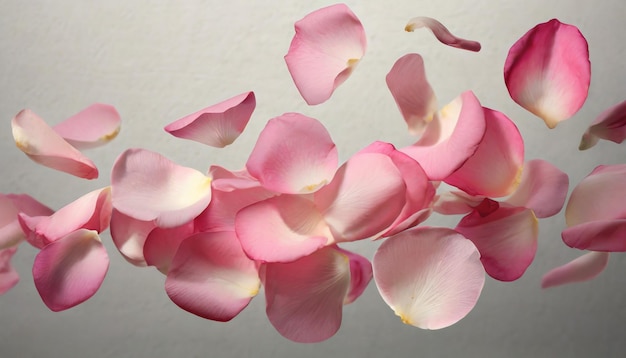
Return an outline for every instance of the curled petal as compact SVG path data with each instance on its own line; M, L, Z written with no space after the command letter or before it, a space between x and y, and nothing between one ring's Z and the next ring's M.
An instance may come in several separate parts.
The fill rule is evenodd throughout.
M196 141L211 146L221 148L226 146L234 142L244 130L251 117L256 105L255 96L253 92L246 92L194 113L186 116L167 125L164 129L169 133L177 137Z
M364 291L367 287L373 276L372 265L368 259L355 253L336 247L337 250L348 257L350 266L350 288L344 300L344 304L348 304L354 302Z
M116 137L120 130L120 125L121 119L119 114L113 106L105 104L96 103L69 118L53 127L53 130L66 140L70 144L78 149L86 149L96 147L107 143Z
M440 42L449 46L475 52L480 51L481 47L480 43L476 41L468 40L457 37L450 33L450 31L441 23L433 18L425 17L416 17L411 19L405 27L405 31L409 32L413 32L416 28L420 28L424 27L429 28Z
M597 143L598 139L603 139L618 143L622 143L626 137L626 100L611 107L604 111L597 117L589 128L585 132L582 137L579 147L580 150L585 150L590 148Z
M143 221L137 220L114 209L112 213L110 225L110 231L113 242L118 250L126 260L136 266L147 266L146 260L144 256L144 245L148 235L151 231L157 227L153 221Z
M484 201L485 197L479 196L473 196L461 191L451 191L438 194L433 205L433 210L438 213L445 215L467 214Z
M25 234L18 220L18 214L22 213L33 216L47 216L52 214L53 210L47 207L28 195L24 194L0 194L0 250L12 247L16 245L21 241L25 239Z
M543 276L541 284L542 289L576 282L581 282L593 279L601 273L606 267L608 263L609 256L609 252L590 252L581 256L562 266L553 269Z
M0 249L0 296L7 292L15 286L19 281L19 276L17 272L12 266L10 260L17 250L17 247L10 247L12 248Z
M190 236L194 233L194 221L190 222L177 227L169 228L155 228L149 233L144 243L143 252L147 265L156 267L162 274L167 274L172 260L181 242Z
M505 82L512 99L521 106L542 119L549 128L554 128L558 123L571 117L581 108L587 98L591 73L587 41L575 26L562 23L555 18L547 22L537 25L518 40L510 49L505 63L504 72Z
M98 177L98 171L94 163L66 141L41 119L40 117L30 110L26 109L18 113L12 120L12 130L14 139L17 147L31 159L40 164L81 178L90 179L94 179Z
M404 323L425 329L439 329L452 325L467 315L476 304L484 283L484 270L479 260L480 255L474 244L453 230L442 228L415 228L386 239L376 252L373 262L374 279L382 297Z
M613 220L598 220L576 225L563 230L561 235L563 240L568 246L582 250L614 252L626 252L626 219L615 219Z
M194 219L207 207L211 199L211 179L194 169L177 165L166 158L157 153L139 149L129 149L120 155L114 165L112 172L112 198L114 208L126 215L141 221L155 221L158 227L172 227L179 226Z
M335 89L347 79L364 54L366 47L366 38L363 26L359 20L345 4L337 4L320 9L309 14L295 24L296 33L291 43L285 59L289 71L299 92L309 105L314 105L322 103L329 99Z

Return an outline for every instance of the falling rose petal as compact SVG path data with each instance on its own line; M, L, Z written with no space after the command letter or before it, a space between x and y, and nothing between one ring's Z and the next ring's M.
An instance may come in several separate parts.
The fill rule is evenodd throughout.
M537 247L538 231L538 222L532 210L523 208L499 207L485 213L477 209L463 218L455 229L457 231L475 244L481 255L481 260L487 273L493 278L502 281L513 281L521 277L534 259Z
M252 176L258 179L265 188L281 193L294 194L301 194L314 192L324 185L331 181L338 165L338 155L336 147L326 129L319 121L298 113L287 113L281 116L271 119L260 134L256 144L246 164L246 168Z
M0 250L12 247L18 244L27 237L19 221L18 215L21 213L25 215L34 216L50 216L54 211L48 207L42 204L27 194L0 194Z
M212 165L209 170L209 176L213 178L212 185L213 189L225 192L228 192L240 189L256 188L261 186L260 182L255 178L250 175L246 169L236 171L232 171L216 165Z
M399 150L416 160L422 167L430 179L436 181L443 180L463 165L466 160L474 154L485 133L486 126L483 109L478 100L470 90L462 94L439 111L417 143Z
M94 179L98 177L98 171L94 163L82 154L65 140L43 121L40 117L30 110L26 109L18 113L12 120L12 130L14 139L17 147L31 159L36 162L47 167L67 173L81 178L90 179Z
M120 130L120 125L121 119L119 114L113 106L105 104L96 103L88 107L71 117L53 127L53 130L73 146L78 149L86 149L96 147L107 143L116 137Z
M169 133L177 137L191 140L215 147L222 148L234 142L244 130L251 117L256 105L255 96L253 92L246 92L194 113L186 116L167 125L164 129Z
M17 247L10 247L12 248L0 249L0 295L4 294L14 287L19 281L19 276L17 272L12 266L10 260L17 250Z
M173 228L155 228L149 233L144 243L143 252L146 262L150 266L155 266L162 274L167 274L172 260L181 242L187 238L194 234L194 221Z
M207 207L211 199L211 178L194 169L178 165L157 153L141 149L129 149L119 156L112 170L112 198L114 208L128 216L143 221L150 221L155 220L158 227L176 227L192 220Z
M81 229L47 245L36 256L32 271L36 288L47 307L53 311L62 311L75 306L85 301L94 295L101 285L108 269L109 261L106 251L97 233L91 230Z
M486 124L485 133L476 151L462 166L444 180L448 184L456 187L471 195L478 195L490 197L501 197L510 194L518 185L524 161L524 143L520 133L516 126L507 116L500 112L486 108L484 108L484 116Z
M626 240L623 239L626 237L626 218L622 219L606 220L598 220L580 224L570 227L562 231L561 235L564 243L573 248L584 250L614 252L626 252Z
M585 150L594 146L599 139L605 139L619 144L623 142L626 137L626 100L625 100L609 108L601 113L594 121L591 126L587 129L583 135L579 146L579 150Z
M599 275L606 267L608 263L609 256L609 252L590 252L581 256L562 266L553 269L543 276L541 284L542 289L571 283L587 281L592 279Z
M417 28L425 27L430 29L438 40L442 43L449 46L470 51L477 52L482 48L479 42L460 38L455 36L441 23L433 18L425 17L416 17L409 20L408 24L405 27L405 31L412 32Z
M114 209L111 216L110 229L111 237L115 245L118 250L126 260L136 266L144 267L148 265L144 256L144 245L148 235L151 231L157 227L153 221L143 221L137 220Z
M165 285L167 293L171 300L184 310L204 318L217 321L229 321L245 308L253 297L258 293L260 286L257 264L246 256L241 247L234 232L217 232L213 233L199 233L184 240L181 244L172 261Z
M545 218L555 215L562 209L567 195L569 184L569 180L568 175L547 161L541 160L531 160L526 163L524 167L518 188L506 201L510 205L532 209L537 218Z
M350 266L350 288L344 300L344 304L348 304L354 302L366 289L373 276L372 265L368 259L360 255L338 247L334 247L341 253L348 257Z
M244 250L250 258L263 262L289 262L310 254L328 244L333 239L329 228L315 204L306 197L291 195L281 195L251 205L239 211L235 218L235 229Z
M337 4L314 11L295 23L295 34L285 58L288 69L300 94L309 105L314 105L322 103L329 99L336 88L348 78L366 51L366 38L364 29L360 21L345 4Z
M407 54L396 61L394 65L386 77L386 83L408 127L409 132L413 135L419 136L423 133L428 123L432 121L434 115L437 111L438 107L436 98L433 90L427 80L425 72L423 58L418 54Z
M263 277L266 299L266 313L271 323L280 334L293 341L303 343L313 343L323 341L331 337L337 332L341 325L343 305L350 288L350 266L349 259L342 253L330 246L317 251L294 262L266 264Z
M385 240L374 255L373 266L374 279L382 297L404 323L425 329L439 329L452 325L467 315L476 304L484 284L485 276L479 253L473 243L454 231L446 228L422 228L408 230Z
M442 193L437 196L433 205L433 210L439 214L448 215L466 214L470 212L486 198L482 196L472 196L464 192L458 191L450 191Z
M537 25L518 40L510 49L505 63L504 72L505 82L512 99L521 106L542 119L549 128L554 128L558 123L571 117L581 108L587 98L591 73L587 40L574 25L563 24L555 18L547 22Z

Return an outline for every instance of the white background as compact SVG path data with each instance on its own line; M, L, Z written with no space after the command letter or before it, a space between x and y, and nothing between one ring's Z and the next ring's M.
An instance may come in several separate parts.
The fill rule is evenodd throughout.
M376 139L402 146L413 143L383 79L397 58L412 51L424 55L428 77L442 106L464 90L473 89L483 105L503 111L515 121L526 141L526 159L542 158L551 161L570 175L571 188L598 164L626 163L626 146L603 142L585 153L577 150L580 137L593 118L607 107L626 99L626 3L621 0L593 1L420 1L347 1L365 27L369 43L367 53L349 80L324 104L309 108L297 93L283 60L293 34L293 23L311 11L332 3L324 1L122 1L34 1L0 0L0 192L28 193L55 209L92 190L107 185L111 167L118 154L128 147L141 147L159 151L176 162L204 171L212 164L240 169L267 119L294 110L322 120L338 146L342 160ZM229 323L216 323L193 316L172 304L163 290L164 277L155 270L130 266L115 250L108 234L102 235L112 260L108 275L99 292L88 302L63 313L49 312L36 293L30 271L36 251L23 244L13 260L22 278L18 286L0 298L0 357L373 357L556 357L620 356L626 348L626 261L621 254L613 254L607 271L592 282L547 290L539 289L542 274L580 254L564 245L559 237L565 223L562 214L540 221L539 249L535 261L523 278L510 284L488 279L476 308L457 325L438 331L424 331L403 324L384 303L372 283L359 301L345 307L342 327L337 335L324 343L309 345L294 344L276 333L265 317L262 294L239 316ZM538 119L518 107L509 97L503 82L502 68L509 47L531 27L555 17L578 26L588 40L592 67L591 89L586 104L576 116L551 131ZM100 180L87 181L35 165L14 146L9 120L22 108L30 108L53 125L94 102L115 105L123 119L122 132L110 145L86 152L100 168ZM173 120L248 90L255 90L258 106L246 131L232 146L220 150L168 136L161 128ZM483 43L479 54L441 46L427 29L405 34L404 24L414 15L439 18L455 34ZM348 247L371 258L377 243L361 242ZM428 224L453 226L458 218L433 218Z

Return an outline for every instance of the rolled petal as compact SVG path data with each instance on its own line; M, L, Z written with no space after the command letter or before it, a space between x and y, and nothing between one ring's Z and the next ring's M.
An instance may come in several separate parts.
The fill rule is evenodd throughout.
M19 281L19 276L17 272L12 266L10 260L17 250L17 247L10 247L12 248L0 249L0 296L7 292L15 286Z
M36 288L47 307L53 311L60 311L68 309L77 305L92 297L101 286L109 266L109 259L96 231L81 229L47 245L37 254L33 267L33 275Z
M0 194L0 250L6 249L18 245L22 240L26 239L25 231L19 221L19 214L27 215L35 217L40 216L50 216L54 211L48 207L42 204L27 194Z
M120 130L121 119L119 114L113 106L105 104L96 103L88 107L71 117L53 127L53 130L66 140L70 144L78 149L86 149L96 147L107 143L116 137Z
M409 132L413 135L419 136L423 133L426 127L432 120L438 108L436 97L426 77L423 59L419 54L407 54L396 61L394 65L386 77L386 83L408 127Z
M542 289L571 283L587 281L592 279L599 275L606 267L608 263L609 256L609 252L590 252L581 256L562 266L553 269L543 276L541 284Z
M346 80L354 69L366 51L366 38L364 29L360 21L345 4L337 4L314 11L295 23L295 29L296 33L291 43L285 59L289 71L300 94L309 105L314 105L322 103L329 99L336 88Z
M244 130L251 117L256 105L255 96L253 92L246 92L186 116L167 125L164 129L169 133L177 137L191 140L215 147L222 148L234 142Z
M43 121L40 117L30 110L26 109L18 113L12 120L12 132L17 147L31 159L36 162L47 167L67 173L81 178L90 179L94 179L98 177L98 171L94 163L82 154L65 140Z
M480 255L473 243L451 229L443 228L415 228L386 239L376 252L373 262L374 280L383 299L401 319L403 323L426 329L439 329L452 325L467 315L475 305L481 292L485 279L484 270L480 262Z
M591 73L587 41L575 26L562 23L555 18L547 22L537 25L518 40L510 49L505 63L504 72L505 82L512 99L521 106L542 119L549 128L554 128L558 123L571 117L581 108L587 98Z
M563 240L568 246L582 250L614 252L626 252L626 219L616 219L612 220L601 220L593 221L576 225L563 230L561 235Z
M524 165L519 185L514 193L505 201L510 205L532 209L537 218L544 218L552 216L560 212L565 202L569 186L569 180L568 175L547 161L541 160L531 160Z
M590 148L596 144L599 139L605 139L619 144L623 142L626 137L626 100L611 107L604 111L594 120L592 124L585 132L582 137L579 147L580 150L585 150Z
M289 263L274 263L265 265L265 273L263 282L266 296L266 313L271 323L281 335L293 341L303 343L311 343L323 341L333 336L341 325L343 305L350 288L350 266L349 259L343 254L331 246L320 250L310 255Z
M118 250L126 260L136 266L148 266L144 254L144 245L148 235L151 231L157 227L153 221L143 221L137 220L116 210L113 210L110 225L110 231L113 242Z
M157 153L139 149L129 149L120 155L112 170L112 198L114 208L126 215L141 221L150 221L154 220L159 227L176 227L192 220L202 212L208 205L211 199L211 179L194 169L177 165L166 158Z
M156 267L162 274L167 274L169 270L171 262L176 253L181 242L192 235L194 232L194 221L172 228L155 228L149 233L144 243L143 252L147 265Z
M457 37L450 33L450 32L445 26L435 19L427 17L416 17L411 19L405 27L405 31L409 32L413 32L416 28L420 28L424 27L429 28L440 42L449 46L475 52L480 51L481 47L480 43L476 41L468 40Z
M248 258L243 251L234 232L216 232L214 233L200 233L188 238L182 242L172 262L165 285L167 294L173 302L186 311L207 319L219 321L229 321L245 308L253 297L257 294L260 287L260 280L256 263Z
M466 214L470 212L483 201L486 197L478 196L472 196L466 193L459 191L451 191L438 194L433 205L433 210L439 214L448 215Z
M371 263L367 258L352 252L336 247L337 250L348 257L350 265L350 288L344 300L344 304L348 304L354 302L366 289L373 276L373 271Z
M257 178L266 189L281 193L294 194L312 193L332 180L338 164L338 155L336 147L326 129L320 122L312 118L296 113L288 113L278 117L271 119L261 133L253 150L246 164L246 168L253 177Z

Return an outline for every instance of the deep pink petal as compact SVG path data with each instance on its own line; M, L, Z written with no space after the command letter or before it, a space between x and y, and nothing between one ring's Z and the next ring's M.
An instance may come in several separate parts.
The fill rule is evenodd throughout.
M589 252L579 257L564 265L551 270L543 276L541 284L542 288L546 288L577 282L581 282L593 279L601 273L606 267L608 263L609 256L609 252Z
M337 250L348 257L350 266L350 287L344 301L344 304L348 304L354 302L366 289L373 276L373 271L372 266L369 260L362 256L344 249L336 247Z
M86 149L96 147L107 143L116 137L120 130L121 119L119 114L113 106L105 104L96 103L91 105L83 110L62 122L54 126L53 130L73 146L78 149Z
M581 108L587 97L591 73L587 41L575 26L562 23L555 19L537 25L518 40L510 49L505 63L504 72L505 82L512 99L521 106L542 119L549 128L554 128L558 123L571 117Z
M590 148L597 143L598 139L603 139L618 143L622 143L626 137L626 100L625 100L605 110L597 117L583 135L579 147L580 150L585 150Z
M200 233L190 237L182 242L172 262L165 285L167 294L173 302L185 310L201 317L218 321L227 321L233 318L248 305L250 301L257 293L260 287L260 282L257 265L245 255L234 232L216 232L214 233Z
M94 179L98 177L98 171L94 163L66 141L41 119L40 117L30 110L26 109L18 113L11 122L13 135L17 147L31 159L40 164L81 178L90 179Z
M177 227L169 228L154 228L148 235L143 246L143 252L147 265L155 267L164 274L167 274L172 260L176 253L181 242L187 238L194 234L194 222L192 221Z
M626 219L614 219L612 220L598 220L580 224L570 227L562 231L562 239L568 246L582 250L616 252L626 252Z
M226 146L234 142L244 130L255 108L256 104L255 96L253 92L246 92L186 116L167 125L164 129L169 133L177 137L196 141L211 146L221 148Z
M295 23L295 29L296 33L291 43L285 59L289 71L300 94L309 105L314 105L322 103L329 99L335 89L347 79L364 54L366 47L366 38L363 26L359 20L345 4L337 4L314 11Z
M413 228L385 240L374 255L373 265L375 282L382 297L404 323L425 329L439 329L452 325L467 315L475 305L483 287L485 278L484 270L480 262L479 252L471 242L452 230L444 228Z
M111 216L110 229L111 237L115 245L118 250L126 260L136 266L147 266L146 260L144 256L144 245L148 235L151 231L157 227L153 221L143 221L137 220L114 209Z
M12 248L0 249L0 296L7 292L15 286L19 281L19 276L17 272L12 266L10 260L17 250L17 247L10 247Z
M475 52L480 51L481 47L480 43L476 41L468 40L457 37L450 33L446 27L438 21L432 18L426 17L416 17L411 19L405 27L405 31L412 32L417 28L425 27L430 29L438 40L442 43L453 47Z
M109 266L109 258L96 231L81 229L47 245L37 254L33 267L33 274L35 285L44 303L53 311L60 311L68 309L81 303L93 296L99 288L103 281Z

